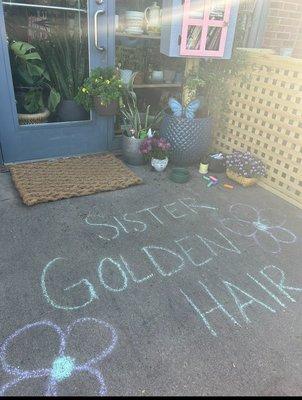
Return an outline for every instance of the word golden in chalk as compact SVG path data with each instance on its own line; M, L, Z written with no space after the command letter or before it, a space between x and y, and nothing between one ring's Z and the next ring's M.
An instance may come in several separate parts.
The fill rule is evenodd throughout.
M241 254L241 250L221 232L215 228L210 239L197 234L196 235L184 237L174 241L173 246L151 245L145 246L139 250L139 264L130 262L124 255L106 257L102 258L97 266L97 274L101 287L106 290L113 293L122 292L129 288L130 283L141 284L157 275L161 278L170 278L184 270L188 272L188 268L201 268L215 259L220 253L225 252L236 254ZM68 261L63 258L55 258L44 267L41 278L41 285L43 293L48 302L54 307L58 309L69 310L76 310L87 306L99 298L96 290L92 283L85 277L79 281L63 289L62 292L67 295L76 293L85 291L86 295L85 300L78 304L66 305L52 298L47 283L48 279L53 281L53 274L57 269L61 270ZM108 270L116 279L114 284L106 279ZM213 233L215 236L215 241L213 238Z

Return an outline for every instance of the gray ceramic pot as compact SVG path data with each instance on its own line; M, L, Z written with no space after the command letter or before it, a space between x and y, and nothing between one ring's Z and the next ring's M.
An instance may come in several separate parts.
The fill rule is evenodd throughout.
M190 119L184 118L179 118L169 114L165 114L164 118L161 125L160 132L161 136L163 137L171 143L172 149L169 158L174 165L184 166L200 162L201 155L207 152L212 142L212 122L211 117Z
M131 165L142 165L146 163L144 157L140 152L140 146L144 139L138 139L131 137L129 137L123 134L122 137L122 149L123 157L125 162Z
M58 108L58 116L60 121L63 122L76 121L80 121L89 119L89 114L82 106L78 104L73 100L62 100Z

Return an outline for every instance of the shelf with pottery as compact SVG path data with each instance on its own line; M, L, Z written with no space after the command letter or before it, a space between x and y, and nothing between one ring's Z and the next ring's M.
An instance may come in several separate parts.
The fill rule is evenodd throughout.
M158 34L156 35L152 33L153 34L132 34L124 32L116 32L116 37L124 37L136 39L145 39L160 40L161 38L162 37Z
M134 85L133 86L134 89L153 88L181 88L182 86L182 84L180 83L144 83L146 84Z

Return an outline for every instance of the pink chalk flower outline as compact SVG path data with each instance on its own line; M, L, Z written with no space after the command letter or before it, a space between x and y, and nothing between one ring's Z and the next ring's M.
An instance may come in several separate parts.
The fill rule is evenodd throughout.
M3 396L7 391L21 382L27 380L48 377L47 387L45 393L46 396L57 396L58 388L59 384L75 374L82 372L86 372L95 377L99 384L99 395L103 396L107 395L107 390L103 376L95 366L103 361L113 350L117 342L117 335L115 329L109 324L103 321L92 318L82 318L77 320L67 327L65 332L57 325L49 321L42 321L27 325L16 331L9 337L5 340L0 349L0 360L2 367L5 372L13 377L13 380L0 387L0 396ZM11 365L7 362L7 349L17 337L27 331L41 327L50 327L55 331L59 338L59 352L53 363L52 368L45 368L34 370L23 370L18 367ZM92 322L96 323L100 326L109 330L111 337L110 344L95 357L82 364L77 364L75 359L70 357L66 353L66 347L68 339L74 327L79 324Z
M268 215L272 209L264 209L258 210L251 206L242 203L238 203L231 206L229 210L232 217L230 218L225 218L221 220L222 225L228 230L233 233L244 237L251 238L265 251L273 254L277 254L281 252L281 243L286 244L290 244L295 243L297 239L296 235L284 226L286 222L286 218L282 217L282 221L279 215L277 220L273 221L275 217L272 215Z

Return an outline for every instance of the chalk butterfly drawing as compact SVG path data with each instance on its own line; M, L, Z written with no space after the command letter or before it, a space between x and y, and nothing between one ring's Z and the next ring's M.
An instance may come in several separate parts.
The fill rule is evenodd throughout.
M265 251L273 254L277 254L281 252L281 243L288 244L294 243L297 239L296 235L286 228L284 226L286 219L281 217L280 215L276 217L276 212L270 213L273 210L267 209L258 210L251 206L239 203L230 207L229 211L233 218L225 218L220 221L226 229L236 234L244 237L253 238L258 245Z
M2 396L12 388L24 381L41 378L46 378L47 382L45 392L45 396L57 396L59 386L70 377L80 373L87 373L94 377L99 385L99 395L103 396L107 394L107 389L102 375L96 367L100 363L113 351L117 341L117 335L115 329L108 323L92 318L83 318L77 320L67 327L65 332L57 325L49 321L42 321L27 325L18 330L5 340L0 350L0 360L4 371L12 377L12 380L0 388L0 395ZM7 360L7 354L9 349L20 336L25 333L34 330L42 328L49 328L55 332L58 336L59 342L58 354L54 357L51 368L44 368L33 370L23 370L16 366L10 364ZM89 324L93 323L103 330L109 331L111 337L109 345L93 358L84 363L77 363L76 359L67 354L66 350L68 339L74 329L83 324ZM31 355L35 353L31 349Z
M193 119L195 118L195 114L197 111L201 106L201 102L199 99L193 100L193 101L189 103L187 107L183 107L176 99L170 97L169 101L169 105L174 115L175 116L180 118L181 117L185 117L189 119Z

